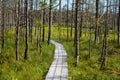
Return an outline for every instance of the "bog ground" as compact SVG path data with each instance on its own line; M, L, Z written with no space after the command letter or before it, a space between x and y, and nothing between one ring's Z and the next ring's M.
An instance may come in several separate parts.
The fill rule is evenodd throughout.
M120 80L120 22L120 0L0 0L0 80Z

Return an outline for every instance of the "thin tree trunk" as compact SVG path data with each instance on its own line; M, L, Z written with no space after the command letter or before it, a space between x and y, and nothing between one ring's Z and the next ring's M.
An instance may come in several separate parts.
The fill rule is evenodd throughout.
M30 26L29 24L30 29L29 33L31 42L32 42L32 37L33 25L33 12L32 14L33 6L33 0L30 0L30 24L29 22Z
M79 37L83 36L82 35L82 31L83 21L83 6L82 4L82 8L81 12L82 10L81 15L81 19L80 30ZM83 0L83 2L84 2L84 1Z
M67 42L69 38L69 25L68 20L68 16L69 4L69 0L67 0L67 22L66 20L67 24Z
M45 33L45 29L46 17L45 19L46 12L45 5L44 5L43 14L43 26L41 27L43 27L42 40L44 42ZM47 2L46 1L46 0L44 0L44 4Z
M27 9L28 4L28 0L25 0L25 12L24 10L25 18L25 47L26 45L25 49L24 58L26 61L28 58L28 33L27 20L27 15L28 17L27 13L28 7Z
M92 50L91 45L92 33L92 25L91 27L92 21L90 21L90 24L89 33L90 31L89 36L89 58L91 58L91 50L92 52L91 48ZM92 20L91 17L90 19Z
M98 12L99 0L96 0L96 23L95 36L95 43L99 43L99 34L98 21Z
M19 60L19 55L18 51L19 41L18 42L19 36L19 30L18 32L19 26L19 14L20 10L19 12L20 8L20 0L17 2L17 13L16 11L17 16L15 17L17 17L16 28L16 37L15 44L16 48L15 46L16 50L16 60Z
M50 0L50 4L49 13L49 26L48 39L48 46L50 43L51 38L52 26L52 0Z
M37 11L38 7L38 0L36 0L35 3L35 8ZM38 26L35 26L35 31L34 35L36 36L37 34L37 30ZM38 19L39 19L39 18L38 14L35 14L35 18Z
M58 23L58 28L59 40L61 36L61 28L60 30L61 24L61 19L62 15L61 10L61 1L63 0L59 0L59 14L58 12L59 16Z
M2 13L1 11L2 15L2 18L1 25L2 23L1 28L1 34L2 32L1 39L2 39L1 42L2 40L1 46L2 44L1 51L4 51L4 33L5 21L4 15L5 11L4 9L5 5L5 1L3 0L2 1Z
M120 0L119 1L119 8L118 21L118 43L120 47Z
M114 42L116 39L116 35L115 37L116 33L116 18L117 6L115 6L114 10L114 14L113 18L114 18L113 24L113 28L114 38ZM118 2L116 1L115 1L116 3Z
M76 60L76 67L79 63L79 32L78 19L78 12L79 8L78 10L79 5L79 1L81 0L76 0L75 15L75 48Z
M74 0L72 0L72 10L71 23L71 28L70 35L72 38L73 32L73 26L74 14Z
M104 41L103 43L103 47L102 60L101 68L99 69L103 69L104 66L106 66L107 58L107 38L108 26L108 4L109 0L107 0L107 7L106 11L106 15L105 19L106 17L105 25L104 38L103 42Z

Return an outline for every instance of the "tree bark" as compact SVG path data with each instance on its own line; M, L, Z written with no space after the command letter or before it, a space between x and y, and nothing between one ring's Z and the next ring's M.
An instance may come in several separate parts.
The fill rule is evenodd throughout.
M61 28L60 30L61 24L61 19L62 15L61 10L61 1L63 0L59 0L59 14L58 12L59 16L58 23L58 28L59 40L61 36Z
M114 6L114 13L113 20L114 18L113 25L113 30L114 38L114 42L116 39L116 35L115 37L116 33L116 18L117 6ZM117 3L117 0L114 2Z
M107 58L107 36L108 32L107 34L108 30L108 6L109 0L107 0L107 6L106 11L106 15L105 19L106 17L105 22L105 26L104 35L103 46L102 50L103 48L102 53L103 51L102 56L102 61L101 68L99 69L104 69L102 68L106 66Z
M67 24L67 42L69 38L69 25L68 20L68 16L69 12L68 14L69 6L69 0L67 0L67 22L66 20Z
M28 32L27 19L27 15L28 17L27 13L28 7L27 9L28 5L28 0L25 0L25 9L24 13L25 17L25 44L26 48L25 46L24 59L27 60L28 58Z
M4 12L5 14L5 8L4 10L5 5L5 1L3 0L2 1L2 13L1 11L2 16L1 27L1 40L2 38L1 42L2 40L1 47L1 51L4 51L4 33L5 21L4 14L5 16Z
M16 36L15 45L16 47L15 46L16 54L16 60L19 60L19 56L18 49L19 43L18 38L19 40L19 18L20 6L20 0L17 2L17 7L16 11L17 9L16 15L17 19L16 24Z
M45 31L45 26L46 20L45 15L46 17L46 12L45 5L44 5L43 14L43 31L42 36L42 40L44 43ZM44 4L47 2L46 1L46 0L44 0Z
M33 12L32 14L33 8L33 0L30 0L30 14L29 12L30 16L29 21L30 19L29 23L30 25L29 26L30 30L29 32L31 43L32 41L32 39L33 35L32 37L33 27Z
M75 48L76 60L76 67L79 63L79 32L78 19L78 12L79 8L78 10L79 5L79 1L81 0L76 0L75 15Z
M81 15L81 21L80 28L79 37L83 36L82 35L82 31L83 23L83 6L82 4L82 8L81 12L82 10ZM84 2L84 1L83 0L83 2Z
M71 22L71 26L70 35L72 38L73 32L73 26L74 14L74 0L72 0L72 11Z
M98 21L98 12L99 0L96 0L96 23L95 36L95 43L99 43L99 34Z
M48 46L50 43L51 38L52 26L52 0L50 0L50 4L49 13L49 25L48 38Z
M120 0L119 1L119 7L118 20L118 44L120 47Z
M91 46L92 34L92 26L91 26L93 22L93 21L90 20L92 20L91 17L89 21L91 21L90 22L89 35L89 58L91 58L91 53L92 49Z

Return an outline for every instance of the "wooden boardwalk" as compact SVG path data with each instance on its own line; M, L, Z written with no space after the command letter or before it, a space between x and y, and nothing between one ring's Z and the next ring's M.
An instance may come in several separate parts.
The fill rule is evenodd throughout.
M67 60L67 54L63 46L63 45L60 44L52 40L51 39L51 43L55 45L56 47L55 51L54 60L51 65L47 74L45 80L68 80L68 66L66 58Z

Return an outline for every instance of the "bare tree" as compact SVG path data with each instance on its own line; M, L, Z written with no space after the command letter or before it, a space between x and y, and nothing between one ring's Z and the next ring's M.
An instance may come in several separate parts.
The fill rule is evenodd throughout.
M79 37L83 36L82 35L82 31L83 23L83 5L82 5L81 12L81 16L80 20L81 18L80 23L81 23L80 26ZM82 2L83 4L84 0L82 0Z
M0 1L2 2L2 8L1 15L2 16L1 19L2 17L1 25L2 23L1 28L1 40L2 38L1 42L2 40L1 44L2 48L1 46L1 51L4 51L4 33L5 21L5 17L4 19L5 13L5 1L4 0Z
M95 36L95 43L99 43L99 34L98 21L98 12L99 0L96 0L96 23Z
M69 12L68 14L69 8L69 0L67 0L67 21L66 19L67 27L67 41L69 38L69 20L68 22L69 18L68 20L69 15L68 17Z
M32 32L33 24L33 0L30 0L30 7L29 20L29 34L31 42L32 42L32 34L33 30Z
M48 46L50 43L51 38L52 26L52 0L50 0L49 13L49 25L48 38Z
M27 18L28 14L27 16L28 6L28 0L25 0L25 7L24 11L25 19L25 44L26 48L25 46L24 59L27 60L28 58L28 29L27 22Z
M113 12L114 16L113 17L113 28L114 40L114 42L116 38L115 34L116 36L116 19L117 13L116 15L117 10L117 6L113 6L114 7ZM116 2L113 2L117 5L117 0L114 1Z
M44 0L44 4L43 7L44 5L43 14L43 28L42 41L44 42L45 33L45 29L46 17L45 19L46 13L46 8L45 10L46 4L45 6L46 0Z
M72 38L73 28L74 16L74 0L72 0L72 9L71 22L71 28L70 35Z
M107 0L107 4L106 13L105 17L106 15L105 20L106 18L105 22L105 26L104 35L103 43L103 47L102 50L103 48L102 53L102 59L101 70L105 65L106 67L107 57L107 37L108 25L108 9L109 5L108 7L109 0Z
M75 48L76 60L76 67L79 63L79 32L78 19L78 13L79 7L78 9L79 5L79 1L81 0L76 0L75 15Z
M17 5L16 9L17 7L16 12L16 19L17 17L16 22L16 35L15 46L16 56L16 60L19 60L19 55L18 51L19 41L18 42L19 36L19 18L20 6L20 0L18 0Z
M118 20L118 43L120 47L120 0L119 1L119 7Z
M59 13L58 24L58 28L59 38L60 40L61 32L60 28L61 26L61 19L62 15L61 8L61 1L63 0L59 0L59 11L58 15Z

